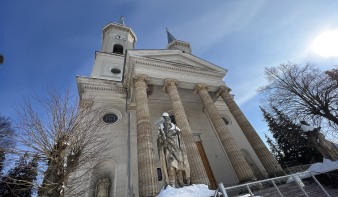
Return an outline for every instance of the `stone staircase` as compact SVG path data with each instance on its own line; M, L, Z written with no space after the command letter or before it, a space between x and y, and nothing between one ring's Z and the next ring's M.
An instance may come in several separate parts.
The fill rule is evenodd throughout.
M284 197L298 197L304 196L304 195L298 186L295 182L291 182L293 183L282 184L277 186L281 192ZM303 188L306 192L309 197L326 197L326 195L325 194L315 182L311 183L304 182L305 186ZM271 197L280 197L277 190L272 186L272 187L261 189L262 190L253 191L254 196ZM338 188L335 188L331 186L323 186L327 192L328 192L331 197L338 197Z

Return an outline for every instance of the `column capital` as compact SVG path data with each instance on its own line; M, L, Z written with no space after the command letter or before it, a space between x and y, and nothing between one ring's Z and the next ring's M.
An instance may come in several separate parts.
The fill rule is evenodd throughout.
M170 86L175 86L179 85L179 81L176 79L166 78L168 79L165 79L163 90L165 92L167 92L167 88Z
M147 84L150 79L148 76L149 75L143 74L136 74L132 76L133 80L133 85L134 85L138 82L145 82Z
M208 85L209 84L202 83L198 83L196 88L194 92L194 94L199 94L197 93L201 90L207 90L209 88Z
M220 88L216 95L216 96L220 96L225 92L227 91L229 94L231 90L229 87L225 86L220 86Z

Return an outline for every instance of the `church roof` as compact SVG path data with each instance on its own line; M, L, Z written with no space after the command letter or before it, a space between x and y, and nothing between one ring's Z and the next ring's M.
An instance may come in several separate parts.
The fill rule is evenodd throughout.
M174 36L169 32L167 28L166 29L168 40L168 44L174 41L175 40L176 40Z
M125 26L124 22L124 18L125 17L121 16L118 22L120 24Z

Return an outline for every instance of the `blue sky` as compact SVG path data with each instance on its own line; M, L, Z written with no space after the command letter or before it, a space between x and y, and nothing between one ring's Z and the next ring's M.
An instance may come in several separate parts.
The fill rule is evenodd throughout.
M56 84L61 87L70 83L73 93L77 94L75 75L89 76L94 62L94 52L100 50L102 27L111 22L117 22L122 14L125 18L125 24L133 29L137 36L136 49L166 49L167 41L165 27L178 39L189 42L192 46L193 54L228 70L225 80L227 85L231 88L236 100L249 120L264 139L263 132L267 132L267 125L263 120L259 107L260 96L255 91L261 86L267 83L264 77L264 67L276 66L289 61L302 64L312 62L316 64L323 70L331 69L338 61L338 57L322 57L313 52L311 46L315 38L326 31L338 30L338 1L330 0L309 0L305 1L285 0L215 0L211 1L181 0L137 0L74 0L70 1L62 0L48 1L28 0L3 0L1 4L0 21L0 51L5 57L5 63L0 66L0 114L15 118L14 106L23 102L23 97L29 98L34 91L40 96L45 96L47 84Z

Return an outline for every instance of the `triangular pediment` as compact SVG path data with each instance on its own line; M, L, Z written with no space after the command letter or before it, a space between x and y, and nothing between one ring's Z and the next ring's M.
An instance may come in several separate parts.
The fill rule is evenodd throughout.
M149 60L165 62L165 63L177 65L177 66L188 67L214 72L226 74L227 70L195 56L189 53L185 53L180 50L134 50L129 52L131 56L136 56L144 58Z

